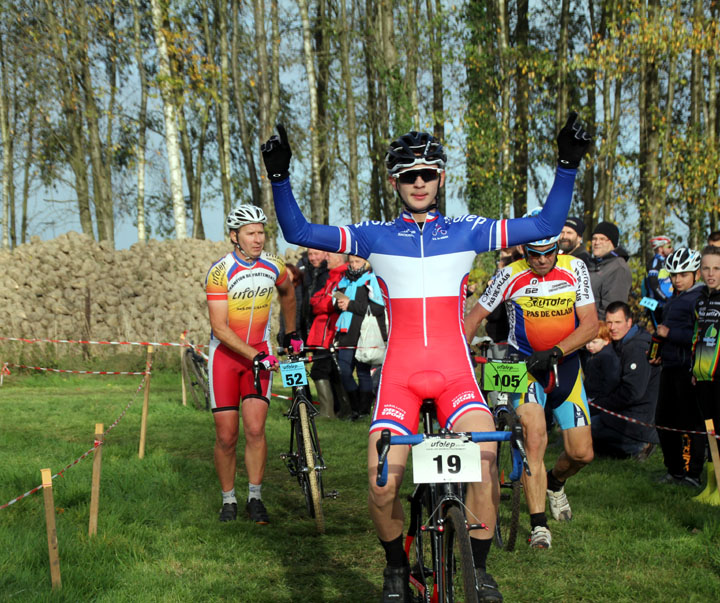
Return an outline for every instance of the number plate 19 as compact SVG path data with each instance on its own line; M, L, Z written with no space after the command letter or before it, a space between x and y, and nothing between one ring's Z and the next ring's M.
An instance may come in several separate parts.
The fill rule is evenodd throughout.
M279 365L283 386L288 387L307 385L307 375L304 363L302 362L295 362L293 363L282 363Z
M412 447L413 467L413 475L414 483L466 482L478 482L482 480L480 449L478 445L469 441L458 439L429 438Z

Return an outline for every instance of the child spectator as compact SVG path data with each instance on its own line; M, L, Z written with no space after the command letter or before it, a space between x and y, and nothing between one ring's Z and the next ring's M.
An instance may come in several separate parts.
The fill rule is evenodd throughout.
M700 252L686 248L679 248L666 257L665 266L670 275L673 293L662 308L661 322L657 327L655 340L660 350L650 362L655 365L662 365L660 384L655 420L656 425L686 431L705 431L691 379L690 366L694 319L694 309L702 290L702 284L697 281L701 260ZM706 439L703 435L682 433L658 429L658 435L667 473L659 479L659 483L673 483L699 487L705 456ZM685 463L684 450L689 447L689 462Z
M702 251L701 276L705 283L695 308L695 327L692 346L692 365L693 377L696 383L696 393L705 419L712 418L717 431L720 427L720 342L718 335L720 328L720 247L708 246Z
M598 334L594 339L587 343L585 347L589 353L585 361L584 369L584 384L587 396L591 399L600 396L606 395L618 385L620 373L620 360L611 344L612 340L606 323L600 320Z

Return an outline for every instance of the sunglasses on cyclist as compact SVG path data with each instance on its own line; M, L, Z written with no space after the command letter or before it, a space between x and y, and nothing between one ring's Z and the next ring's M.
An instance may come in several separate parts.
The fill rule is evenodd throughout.
M425 182L431 182L437 180L442 170L435 168L425 168L423 169L410 170L394 175L397 181L404 184L414 184L418 176Z
M525 248L526 252L529 257L538 258L546 255L551 254L557 251L558 246L556 242L554 245L544 251L540 251L532 249L528 247Z

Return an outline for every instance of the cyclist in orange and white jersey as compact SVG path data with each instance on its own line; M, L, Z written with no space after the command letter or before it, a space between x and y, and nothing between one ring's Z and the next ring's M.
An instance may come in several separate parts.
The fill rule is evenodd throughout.
M266 525L269 520L261 495L261 488L267 456L265 425L268 410L271 380L269 371L277 369L278 361L271 353L268 342L272 292L277 288L285 324L295 324L295 294L282 259L264 252L266 216L261 209L252 205L240 205L230 212L227 218L230 239L235 249L212 265L206 277L207 302L212 330L208 367L211 403L216 432L214 459L222 491L223 505L219 518L221 522L236 520L237 502L234 487L240 406L245 438L244 459L249 481L249 491L246 509L252 521ZM302 342L296 332L285 334L284 347L297 351L302 350ZM262 395L255 390L253 365L261 365L265 370L260 373Z
M589 411L577 351L596 336L598 325L597 313L591 288L588 269L582 260L568 255L558 255L559 235L524 245L524 257L499 271L466 319L466 334L470 341L481 321L503 302L507 304L510 329L508 340L510 351L526 358L529 375L529 387L527 393L511 395L523 428L531 476L523 474L522 479L531 522L530 547L540 549L551 548L551 536L545 513L545 499L546 491L553 518L559 521L572 519L572 512L564 490L565 481L592 460L593 452ZM551 410L563 435L564 450L551 470L546 473L543 459L547 445L546 405ZM558 363L559 384L547 394L545 390L551 377L550 371L553 355Z

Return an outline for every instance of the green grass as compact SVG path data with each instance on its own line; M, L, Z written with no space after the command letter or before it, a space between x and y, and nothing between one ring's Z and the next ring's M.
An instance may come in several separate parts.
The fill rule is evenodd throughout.
M328 467L324 477L326 488L340 490L339 499L324 501L327 534L318 537L295 481L291 479L278 455L288 446L289 430L283 400L273 399L268 421L269 461L263 492L272 524L262 527L242 519L229 525L216 521L221 499L212 461L214 435L211 414L180 406L179 376L170 371L153 374L145 459L137 459L142 393L138 396L125 417L109 435L104 448L98 536L90 540L87 536L92 458L85 459L53 482L63 587L58 591L51 591L42 491L0 511L0 601L233 601L254 602L379 601L384 559L368 517L365 457L367 425L319 419L320 435ZM563 525L551 521L553 549L533 552L523 544L528 532L528 516L524 509L517 551L510 554L493 549L488 565L508 601L715 601L720 590L720 509L693 502L689 490L652 483L663 470L658 452L646 464L598 459L572 480L567 489L576 519ZM50 467L53 474L91 447L96 421L109 425L130 401L140 380L136 377L85 377L54 375L11 376L0 390L0 505L41 483L40 468ZM244 494L247 482L240 462L237 491ZM556 442L548 449L549 462L559 453Z

